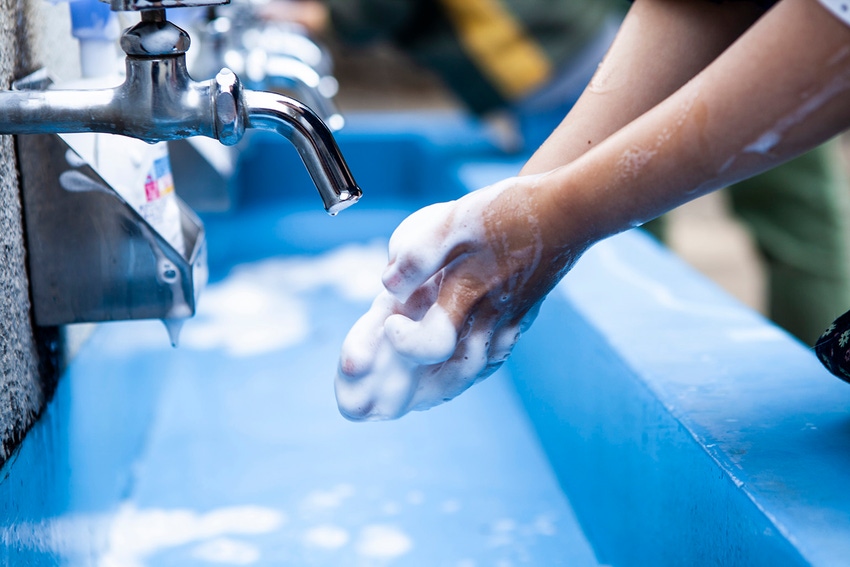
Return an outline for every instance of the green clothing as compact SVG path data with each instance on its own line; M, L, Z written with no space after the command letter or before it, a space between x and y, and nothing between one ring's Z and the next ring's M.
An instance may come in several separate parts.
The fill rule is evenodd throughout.
M349 43L362 43L380 40L388 41L410 55L417 63L437 73L473 112L480 114L505 107L545 85L562 65L567 64L598 31L611 11L615 0L327 0L333 28L342 40Z
M839 154L840 144L834 140L780 166L729 188L732 213L740 219L753 238L763 263L766 279L767 313L772 320L808 345L812 345L831 321L850 307L850 190ZM664 216L644 226L647 230L663 241L666 235Z
M850 191L839 154L840 144L834 141L765 173L735 185L730 192L733 210L750 230L764 260L767 278L768 313L773 320L811 346L828 324L850 307Z

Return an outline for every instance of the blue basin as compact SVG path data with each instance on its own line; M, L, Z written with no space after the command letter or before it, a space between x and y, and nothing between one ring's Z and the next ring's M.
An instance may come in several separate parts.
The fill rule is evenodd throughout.
M238 177L240 206L228 214L206 215L211 280L195 318L185 324L179 349L172 349L159 321L100 324L70 364L48 409L3 469L0 503L4 565L244 565L413 566L628 565L837 565L850 558L850 389L821 370L807 349L715 288L637 231L595 246L551 296L505 368L450 403L388 423L349 423L337 413L332 386L339 346L349 327L367 308L375 292L390 232L412 210L515 173L522 159L499 155L471 123L455 115L352 115L339 143L365 193L362 202L333 219L326 215L295 154L285 141L257 135L243 153Z

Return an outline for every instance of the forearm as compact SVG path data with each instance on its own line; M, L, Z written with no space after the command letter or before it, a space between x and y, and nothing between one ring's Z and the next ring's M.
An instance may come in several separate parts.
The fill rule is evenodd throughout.
M648 220L692 198L773 167L821 143L850 126L850 30L814 0L783 0L713 63L680 90L568 166L557 169L546 177L546 199L551 201L555 217L580 219L582 234L565 234L565 238L594 241Z
M522 169L522 174L540 173L571 162L670 95L711 62L752 24L763 13L754 5L746 2L740 3L715 4L706 0L637 0L627 15L612 46L590 84L567 117Z

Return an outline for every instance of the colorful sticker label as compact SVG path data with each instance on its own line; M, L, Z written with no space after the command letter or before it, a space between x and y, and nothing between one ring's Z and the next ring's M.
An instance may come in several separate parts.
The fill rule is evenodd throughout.
M174 184L169 160L167 155L155 160L145 180L145 194L147 202L152 202L174 191Z

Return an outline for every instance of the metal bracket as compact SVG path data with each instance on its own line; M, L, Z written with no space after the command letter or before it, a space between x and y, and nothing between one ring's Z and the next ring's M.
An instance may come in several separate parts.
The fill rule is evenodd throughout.
M205 231L201 220L178 198L186 250L185 256L176 250L112 188L57 134L17 135L17 151L21 175L29 270L35 323L42 326L130 319L175 319L189 317L195 313L197 298L207 279ZM33 81L16 82L17 88ZM38 81L40 88L50 81Z

